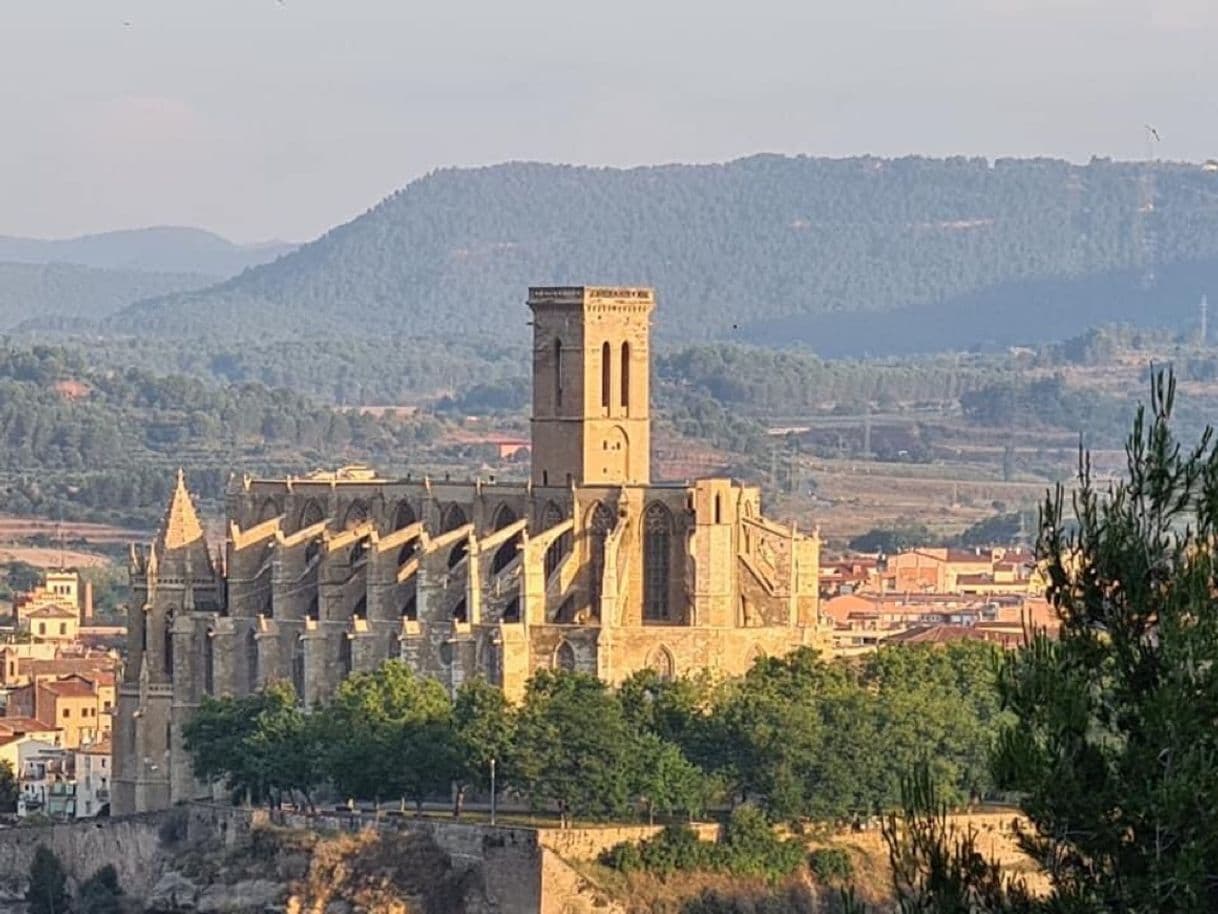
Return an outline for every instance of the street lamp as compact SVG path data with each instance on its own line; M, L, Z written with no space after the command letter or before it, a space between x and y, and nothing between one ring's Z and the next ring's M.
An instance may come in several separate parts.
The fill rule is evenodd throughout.
M490 770L490 823L493 827L496 823L496 759L492 757L489 764Z

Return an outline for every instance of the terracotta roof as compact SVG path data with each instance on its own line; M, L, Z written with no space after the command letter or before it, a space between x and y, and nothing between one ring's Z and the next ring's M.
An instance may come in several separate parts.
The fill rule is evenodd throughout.
M96 695L96 689L92 682L77 678L60 680L40 683L43 689L53 692L60 697L69 698L75 698L92 697Z
M957 583L963 585L970 585L993 584L993 574L983 572L979 573L961 574L956 576Z
M47 732L59 730L60 728L43 722L35 718L19 716L0 717L0 731L19 735L30 732Z
M977 630L971 626L941 624L928 626L917 626L891 636L886 640L890 643L918 644L925 643L939 644L965 640L986 640L984 633Z
M111 739L106 737L86 747L82 747L79 751L92 755L110 755L112 751Z
M50 604L39 607L25 614L26 618L77 618L78 612L67 607L56 604Z

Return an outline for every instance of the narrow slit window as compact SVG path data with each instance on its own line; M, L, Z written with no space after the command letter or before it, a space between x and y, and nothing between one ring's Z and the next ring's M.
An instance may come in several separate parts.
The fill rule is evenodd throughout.
M601 360L601 404L603 408L608 409L611 401L611 348L609 343L605 342L602 347Z
M630 346L628 342L623 342L621 348L620 385L620 404L623 409L628 409L629 405L630 391Z

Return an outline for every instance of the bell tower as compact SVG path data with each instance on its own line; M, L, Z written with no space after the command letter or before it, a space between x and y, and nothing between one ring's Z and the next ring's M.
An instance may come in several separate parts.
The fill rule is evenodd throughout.
M649 414L650 320L655 303L653 290L646 288L531 287L528 302L533 314L532 482L536 486L575 485L648 485L650 460Z

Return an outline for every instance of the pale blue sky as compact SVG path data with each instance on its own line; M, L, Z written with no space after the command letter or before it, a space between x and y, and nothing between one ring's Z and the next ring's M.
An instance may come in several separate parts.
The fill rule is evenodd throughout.
M241 240L312 237L432 168L525 159L612 165L721 160L760 151L830 155L907 153L1140 157L1144 121L1160 129L1162 157L1195 160L1218 155L1218 69L1206 61L1218 43L1218 0L752 0L616 0L445 0L0 0L0 234L54 236L150 224L197 224Z

